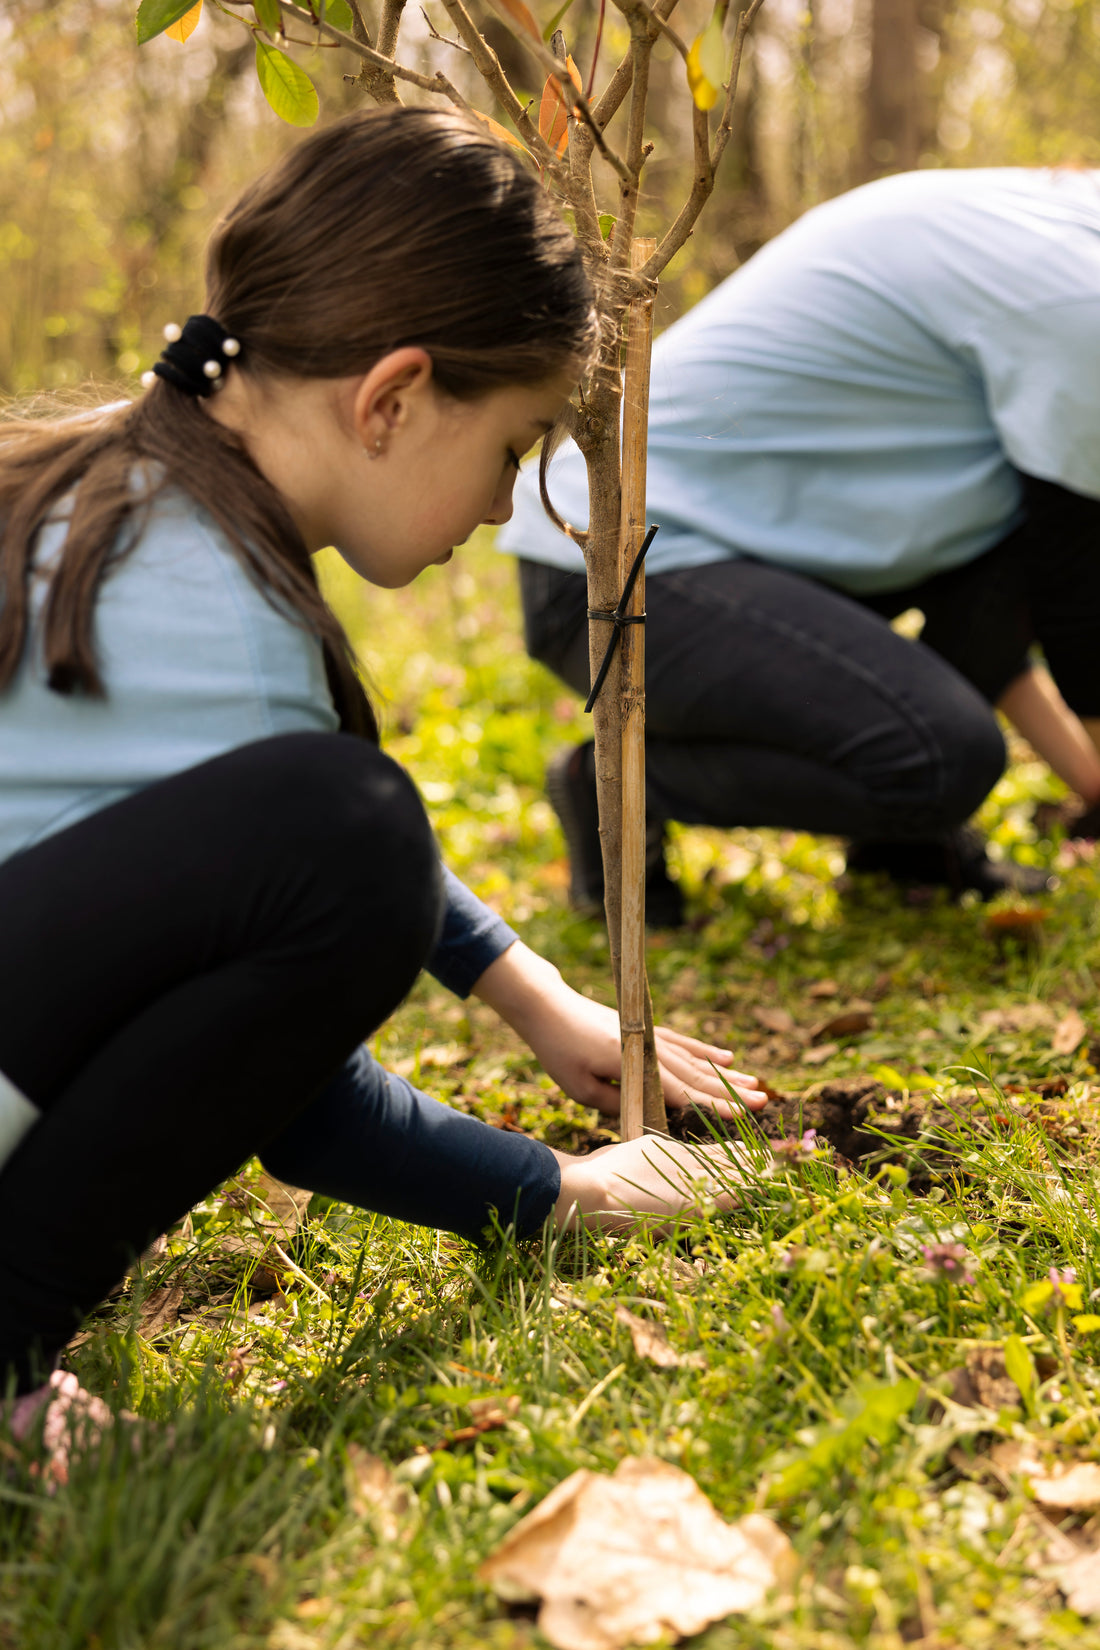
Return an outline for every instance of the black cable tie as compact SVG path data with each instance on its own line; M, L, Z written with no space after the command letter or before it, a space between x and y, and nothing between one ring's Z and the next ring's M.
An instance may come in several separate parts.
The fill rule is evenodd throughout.
M614 610L588 610L589 619L612 623L614 628L602 662L584 708L586 713L591 713L610 668L614 653L626 624L645 624L645 613L630 616L626 610L647 552L659 528L657 524L652 524L649 528L630 569L618 604Z

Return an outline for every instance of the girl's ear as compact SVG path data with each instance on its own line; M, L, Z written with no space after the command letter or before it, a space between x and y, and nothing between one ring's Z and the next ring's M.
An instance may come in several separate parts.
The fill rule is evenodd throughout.
M384 355L357 383L352 404L352 421L355 435L370 456L381 456L392 436L407 423L418 402L430 389L432 381L432 359L423 348L407 346Z

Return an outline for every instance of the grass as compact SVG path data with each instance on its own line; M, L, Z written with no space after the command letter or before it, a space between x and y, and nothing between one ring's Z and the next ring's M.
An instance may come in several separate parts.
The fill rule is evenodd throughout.
M475 1579L477 1566L520 1515L577 1466L609 1471L624 1454L655 1453L688 1469L727 1517L761 1506L781 1520L804 1563L793 1604L713 1627L695 1642L709 1650L830 1650L1100 1643L1100 1629L1071 1612L1040 1562L1045 1524L1020 1479L990 1455L995 1442L1029 1441L1065 1458L1097 1454L1097 1337L1027 1293L1053 1267L1075 1266L1085 1315L1100 1284L1094 1086L1088 1036L1056 1054L1058 1023L1095 1012L1097 868L1033 837L1031 803L1058 793L1046 772L1022 751L982 815L999 845L1063 870L1039 936L988 927L983 909L910 904L882 888L837 889L838 846L794 833L681 831L673 850L696 919L692 931L651 941L652 986L661 1017L734 1046L745 1065L809 1108L825 1085L879 1072L884 1124L917 1101L936 1106L855 1169L828 1156L774 1177L734 1216L701 1215L670 1239L578 1240L491 1252L316 1200L284 1266L255 1242L257 1168L209 1198L91 1322L67 1361L89 1386L147 1419L137 1450L121 1435L75 1468L70 1485L51 1497L15 1462L0 1480L0 1645L6 1650L441 1650L542 1644L531 1614L507 1609ZM572 700L521 653L508 562L482 547L409 592L363 594L335 568L331 584L389 700L390 746L423 784L451 862L582 989L607 997L604 936L564 910L562 844L539 787L546 750L584 729ZM605 1124L558 1094L494 1017L424 982L378 1039L380 1053L442 1098L574 1146ZM349 1443L383 1456L407 1490L411 1509L396 1531L357 1491ZM953 1403L959 1369L1017 1336L1017 1375L984 1410ZM639 1359L613 1310L624 1303L706 1364L662 1371ZM972 1284L930 1274L922 1247L938 1240L965 1246ZM160 1290L176 1290L179 1318L147 1339L133 1328ZM857 1035L811 1034L853 1000L866 1004L872 1023ZM482 1397L500 1400L502 1423L469 1436ZM1061 1521L1089 1539L1082 1513Z

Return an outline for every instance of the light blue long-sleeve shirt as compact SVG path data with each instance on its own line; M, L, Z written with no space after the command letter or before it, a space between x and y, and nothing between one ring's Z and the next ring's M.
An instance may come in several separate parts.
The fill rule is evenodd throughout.
M858 594L899 589L972 560L1019 523L1019 471L1100 498L1100 172L988 169L909 173L868 185L808 211L657 340L653 356L648 457L647 515L662 526L646 565L657 573L748 554ZM499 549L581 572L582 555L544 516L534 476L525 472L517 487L514 517L497 538ZM570 443L550 466L550 494L565 519L582 528L588 520L586 467Z

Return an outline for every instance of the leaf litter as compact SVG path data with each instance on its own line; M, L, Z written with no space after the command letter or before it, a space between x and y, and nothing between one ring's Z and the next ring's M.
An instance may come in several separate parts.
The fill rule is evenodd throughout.
M791 1541L771 1518L756 1512L728 1524L687 1472L653 1457L628 1457L609 1475L579 1468L518 1523L477 1573L503 1598L515 1602L539 1599L539 1628L556 1650L615 1650L690 1635L725 1617L757 1608L773 1593L789 1591L796 1565Z

